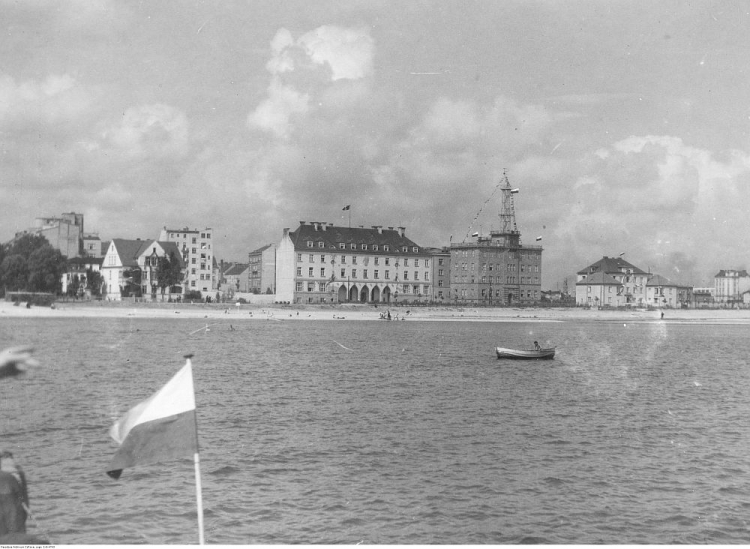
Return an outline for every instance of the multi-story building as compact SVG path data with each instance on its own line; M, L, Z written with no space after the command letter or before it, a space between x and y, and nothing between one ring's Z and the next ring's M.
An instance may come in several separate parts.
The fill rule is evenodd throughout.
M84 215L73 212L61 214L59 217L42 217L36 218L34 227L16 233L14 238L18 238L26 234L32 234L44 236L48 240L52 247L60 251L61 254L69 258L78 257L83 255L82 241L84 224Z
M501 225L500 230L491 230L488 237L473 233L472 240L451 244L451 264L450 287L454 302L487 305L493 305L538 302L541 298L542 256L543 248L537 245L527 246L522 245L520 233L516 225L513 196L518 190L511 187L506 175L504 179L505 184L502 188Z
M257 249L249 253L248 257L249 267L249 274L248 291L257 294L274 294L276 286L276 257L277 245L273 243Z
M436 303L449 303L451 298L450 286L451 264L451 251L447 246L442 248L425 248L431 254L432 274L432 291L431 300Z
M160 231L159 242L174 242L180 251L184 263L186 267L184 287L185 291L199 291L212 297L217 288L218 283L214 268L215 262L212 237L213 231L210 227L202 230L185 228L181 229L169 229L165 227Z
M227 295L233 295L238 292L243 293L248 293L249 275L249 265L235 262L225 263L222 261L220 265L221 277L220 291Z
M161 242L153 240L138 240L112 239L102 264L101 270L106 287L107 299L116 300L132 296L138 297L150 295L154 300L157 296L157 274L158 258L163 257L173 257L181 262L181 267L185 267L179 250L175 242Z
M700 288L697 287L692 289L692 302L694 307L699 308L711 307L714 303L713 295L714 289L710 287Z
M605 257L577 273L576 292L576 304L588 306L646 306L648 302L647 282L652 275L631 264L620 257L614 258Z
M732 306L743 302L742 294L750 289L750 277L746 270L721 270L714 276L714 292L713 296L716 303L729 305Z
M392 228L379 226L351 228L335 226L331 223L302 221L294 232L285 227L276 255L276 299L281 302L302 303L356 302L360 303L429 302L432 295L432 255L405 236L405 227Z

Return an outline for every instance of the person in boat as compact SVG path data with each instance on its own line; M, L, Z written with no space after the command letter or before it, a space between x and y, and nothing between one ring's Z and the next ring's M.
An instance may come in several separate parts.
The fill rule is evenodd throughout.
M536 351L541 351L542 349L538 342L539 341L534 341L534 346Z

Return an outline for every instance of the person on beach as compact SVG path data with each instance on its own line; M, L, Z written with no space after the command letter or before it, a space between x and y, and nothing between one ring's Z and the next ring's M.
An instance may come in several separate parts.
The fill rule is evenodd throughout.
M538 341L534 341L535 350L539 351L541 350L541 346L539 345Z

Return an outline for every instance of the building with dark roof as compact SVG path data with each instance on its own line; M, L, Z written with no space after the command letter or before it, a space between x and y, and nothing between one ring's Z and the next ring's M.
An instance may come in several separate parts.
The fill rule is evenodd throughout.
M408 238L403 227L338 227L331 223L301 221L299 227L292 232L286 227L276 253L276 301L295 303L330 303L353 302L362 303L429 302L432 295L432 258L429 252Z
M139 297L150 294L155 300L157 292L157 266L159 257L171 257L179 261L181 269L186 268L176 242L161 242L154 240L142 240L112 239L102 264L101 270L106 286L107 300L120 300L124 297ZM173 290L178 293L182 293L184 288L180 287Z
M604 256L603 258L583 269L577 272L576 293L576 304L590 306L623 306L627 305L640 306L646 306L648 302L647 283L651 275L620 257L615 258Z

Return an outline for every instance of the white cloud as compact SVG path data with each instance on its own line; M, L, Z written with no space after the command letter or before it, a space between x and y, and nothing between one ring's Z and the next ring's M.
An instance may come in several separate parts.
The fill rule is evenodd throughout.
M313 104L319 104L336 97L342 97L346 106L365 96L360 88L331 88L332 83L341 80L360 80L372 73L372 62L374 51L373 41L366 29L349 29L332 26L323 26L305 34L295 41L291 33L285 28L279 29L271 42L271 57L265 68L272 74L266 97L248 116L248 126L270 132L279 137L290 137L293 127L293 116L306 114ZM327 107L337 107L328 101Z
M52 74L42 81L36 81L32 80L18 83L11 77L7 75L0 75L0 124L12 121L18 124L40 122L53 125L58 123L72 120L86 112L91 102L90 94L87 89L82 88L72 76L66 74L58 75Z
M189 144L189 137L187 116L178 109L165 104L155 104L128 108L119 125L105 135L118 148L133 156L153 156L157 157L174 156L184 156L187 152Z

